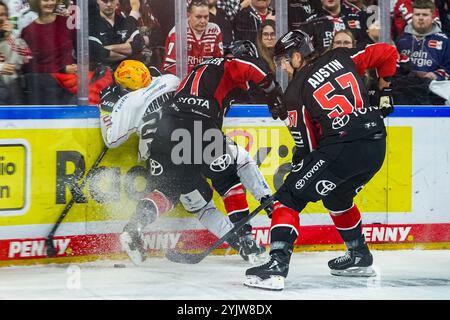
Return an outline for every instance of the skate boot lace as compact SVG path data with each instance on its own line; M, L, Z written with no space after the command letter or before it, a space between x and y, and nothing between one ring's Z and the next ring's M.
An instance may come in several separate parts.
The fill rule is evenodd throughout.
M336 258L335 262L338 263L346 262L347 261L352 259L351 256L351 255L350 251L347 251L343 256Z

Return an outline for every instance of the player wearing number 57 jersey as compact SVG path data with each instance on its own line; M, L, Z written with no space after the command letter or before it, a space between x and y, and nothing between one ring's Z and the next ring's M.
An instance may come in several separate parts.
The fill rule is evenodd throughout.
M308 35L297 29L288 33L277 42L275 49L276 58L285 68L288 64L297 71L285 92L283 100L287 115L287 124L296 144L291 171L276 194L271 226L271 259L267 264L247 270L247 279L244 285L274 290L282 290L288 272L290 259L295 241L301 232L299 214L309 202L315 202L321 200L330 213L332 219L348 250L346 254L329 262L332 275L353 276L371 276L375 274L371 267L373 260L362 233L360 213L353 200L356 195L370 180L382 166L385 156L386 132L381 111L377 108L370 108L367 93L360 76L368 69L376 69L378 76L388 80L396 71L397 52L394 47L384 44L371 45L359 52L353 52L345 48L330 50L321 55L315 53Z

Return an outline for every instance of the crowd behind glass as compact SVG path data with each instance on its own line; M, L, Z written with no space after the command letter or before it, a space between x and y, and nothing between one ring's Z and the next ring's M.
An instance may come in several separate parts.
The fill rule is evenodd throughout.
M77 89L79 72L77 62L77 33L75 15L79 12L75 1L65 0L0 0L0 105L71 105L77 103ZM89 0L89 76L89 104L99 103L98 81L102 80L108 69L113 70L125 59L139 60L159 71L176 74L177 63L174 0ZM391 44L396 46L399 54L397 74L393 81L395 103L407 105L442 105L450 103L450 47L448 37L450 33L450 0L391 0ZM273 51L276 41L276 18L274 0L187 0L187 57L188 71L205 59L227 56L227 47L236 40L249 40L255 43L262 59L266 60L272 70L276 72L276 65L273 60ZM379 41L381 26L377 0L287 0L288 14L288 30L300 29L311 35L316 50L322 52L341 46L361 48ZM367 74L366 81L369 91L376 75Z

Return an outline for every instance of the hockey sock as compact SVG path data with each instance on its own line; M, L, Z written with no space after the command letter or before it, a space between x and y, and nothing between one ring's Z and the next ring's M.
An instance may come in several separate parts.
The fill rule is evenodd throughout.
M362 232L361 219L361 215L356 205L354 205L349 209L341 211L330 211L330 215L337 229L345 243L353 243L361 238Z
M284 243L288 244L292 246L297 238L299 234L299 230L300 226L299 221L299 213L296 211L288 207L283 205L277 200L274 204L274 210L272 216L271 231L271 252L277 250L278 246L275 245L277 243Z
M139 201L136 207L135 213L130 220L128 226L132 228L143 228L147 225L153 223L157 218L159 216L169 211L173 208L173 204L164 194L157 190L155 190L147 196Z
M225 208L232 223L237 223L249 214L249 209L246 197L245 191L241 183L239 183L231 188L223 197Z

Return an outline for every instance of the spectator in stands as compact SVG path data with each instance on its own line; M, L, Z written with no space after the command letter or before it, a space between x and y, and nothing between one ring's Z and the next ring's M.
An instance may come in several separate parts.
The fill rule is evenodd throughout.
M209 11L210 15L209 17L209 21L216 24L220 27L222 35L224 47L232 44L234 38L232 25L224 10L217 7L217 0L208 0L209 6Z
M413 0L396 0L394 7L393 14L392 35L393 39L396 39L403 34L404 31L407 24L410 24L413 16ZM437 25L441 27L440 17L439 16L439 12L437 8L435 8L434 15L434 20Z
M330 46L331 46L333 37L336 32L342 30L347 29L351 31L356 39L358 48L364 48L369 41L366 31L367 27L367 16L359 13L352 13L351 11L341 4L341 0L321 0L322 7L313 15L307 20L307 24L300 28L312 37L316 50L322 52Z
M250 6L246 8L241 10L236 16L234 20L234 34L236 40L248 40L256 44L257 31L261 25L266 19L270 19L274 20L273 10L270 6L271 0L251 0Z
M21 83L20 83L19 72L23 64L27 62L31 57L31 52L23 39L17 38L13 35L13 26L8 19L8 6L2 1L0 1L0 105L12 105L23 104Z
M165 53L164 52L165 48L164 47L165 41L167 34L163 36L163 33L161 24L155 13L149 3L149 1L145 1L143 6L141 6L142 25L139 26L139 30L145 41L145 47L143 51L143 57L142 61L148 66L152 66L158 69L162 68Z
M218 0L217 5L217 7L225 11L230 21L233 22L234 19L240 10L247 8L250 4L251 0Z
M145 44L144 39L140 34L138 28L138 24L140 4L140 0L130 0L131 10L129 16L125 17L116 13L118 5L118 0L97 0L99 12L90 14L89 23L89 45L91 64L91 69L95 69L99 65L105 65L115 69L122 60L128 59L132 59L141 54Z
M74 103L73 96L53 77L57 74L68 74L75 75L77 72L77 65L74 58L74 49L76 42L76 28L69 28L68 18L55 13L57 6L56 0L29 0L30 9L38 13L38 18L22 30L21 38L25 40L32 53L32 58L29 63L25 64L23 69L25 73L27 102L31 104L70 104Z
M187 32L188 60L188 73L190 73L195 66L207 59L223 57L223 49L222 34L218 25L213 23L209 22L209 5L207 0L192 0L188 6L188 28ZM176 75L176 43L175 26L170 33L166 41L166 55L163 68L166 71Z
M165 42L171 30L175 24L175 1L181 1L179 0L145 0L147 5L158 22L161 28L162 45L164 46Z
M258 29L257 42L256 44L260 57L266 61L269 66L270 70L274 73L276 68L273 58L274 58L274 48L277 40L276 37L276 26L275 21L271 20L267 20L262 23L260 28Z
M288 0L288 22L289 30L298 29L311 15L315 13L315 12L310 0Z
M164 45L167 34L163 38L162 33L162 29L159 21L150 5L154 1L143 0L139 9L140 17L138 20L138 29L141 36L143 37L145 45L141 54L136 56L141 61L146 65L150 67L155 67L159 70L162 66L164 55ZM119 0L120 15L129 16L132 10L130 0Z
M334 49L339 47L354 48L356 47L356 41L352 33L348 30L343 30L336 32L336 33L333 38L332 44L332 48Z
M22 37L27 43L33 55L33 58L28 66L28 70L32 72L47 73L57 72L70 73L77 73L77 68L73 54L76 41L76 30L68 28L67 18L56 14L56 0L30 0L29 2L32 10L38 13L38 18L28 26L22 30Z
M433 2L429 0L415 0L413 7L412 25L407 25L404 33L396 42L397 48L399 52L409 57L414 66L413 70L417 76L434 80L450 80L450 44L446 35L442 33L440 28L435 21L435 6Z

